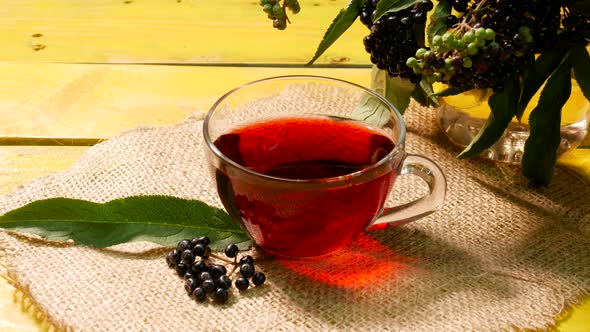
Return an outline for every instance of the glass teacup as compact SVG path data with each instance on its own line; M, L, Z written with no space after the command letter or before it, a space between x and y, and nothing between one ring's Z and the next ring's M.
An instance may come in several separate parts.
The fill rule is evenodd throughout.
M256 244L268 253L288 257L312 257L328 254L341 248L351 242L355 236L370 228L378 228L386 225L400 225L423 217L438 209L443 203L446 191L446 180L440 168L426 157L409 154L404 151L405 127L401 114L381 96L359 85L331 78L312 76L284 76L264 79L246 84L225 94L211 108L204 122L204 135L207 145L209 162L216 181L218 193L225 208L234 220L239 223ZM397 207L384 207L397 176L409 173L420 176L429 184L430 193L416 201ZM382 127L358 119L359 109L368 105L385 116Z

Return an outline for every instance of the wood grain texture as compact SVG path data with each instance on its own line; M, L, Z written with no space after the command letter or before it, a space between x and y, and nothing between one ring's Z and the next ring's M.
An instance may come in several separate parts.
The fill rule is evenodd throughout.
M111 63L115 62L192 63L284 63L305 64L313 55L316 47L327 28L340 9L347 5L347 0L301 0L301 13L289 16L292 22L285 31L275 30L256 0L236 0L214 1L191 0L82 0L0 0L0 29L2 36L2 50L0 60L46 62L80 62ZM324 64L365 64L370 61L362 45L362 37L369 32L359 21L317 61Z
M205 112L223 94L233 88L256 79L272 76L302 74L331 76L348 80L363 85L369 85L370 69L320 68L225 67L138 65L84 65L62 64L0 64L0 137L93 138L107 138L134 127L145 125L154 125L158 126L176 123L192 114Z

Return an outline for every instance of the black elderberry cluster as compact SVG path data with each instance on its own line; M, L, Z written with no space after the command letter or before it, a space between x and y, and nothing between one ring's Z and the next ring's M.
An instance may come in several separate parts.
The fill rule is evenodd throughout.
M259 4L267 15L267 17L273 21L273 27L279 30L285 30L289 21L286 11L288 9L294 14L299 13L301 9L300 5L297 0L283 0L283 3L281 5L280 0L260 0Z
M199 302L205 301L208 295L213 297L216 302L225 303L229 297L229 291L233 283L238 290L243 291L250 287L250 281L255 286L262 286L266 280L265 273L255 271L253 256L243 254L238 261L239 248L235 244L231 244L226 247L224 252L226 257L234 260L229 260L222 257L217 258L224 261L233 268L228 274L227 266L210 262L209 258L214 256L209 248L210 240L207 236L190 240L186 239L179 242L177 248L168 253L166 260L169 267L175 269L178 275L185 280L185 289L190 297ZM232 282L232 275L239 272L239 276Z
M379 0L365 0L364 6L362 7L359 15L361 22L370 29L370 34L365 37L363 41L366 51L371 54L370 60L380 69L388 71L389 75L408 79L415 83L420 81L421 76L413 72L406 64L406 60L415 54L416 50L420 47L416 39L416 32L415 28L418 24L418 29L423 30L427 17L427 13L433 9L433 2L429 0L418 2L414 5L406 9L384 15L374 23L372 19Z
M497 92L503 90L506 82L521 74L534 58L534 54L542 52L555 46L558 41L569 41L574 42L586 39L586 44L590 34L589 17L578 13L570 7L571 0L531 0L523 1L501 0L445 0L454 10L445 20L447 31L440 35L433 37L428 46L417 44L414 29L425 29L423 25L427 12L433 8L431 0L421 1L406 9L386 14L374 23L372 19L379 0L366 0L359 13L360 19L371 31L364 39L365 48L371 55L371 61L380 69L386 69L391 76L398 76L416 82L424 78L431 83L441 82L458 89L492 88Z

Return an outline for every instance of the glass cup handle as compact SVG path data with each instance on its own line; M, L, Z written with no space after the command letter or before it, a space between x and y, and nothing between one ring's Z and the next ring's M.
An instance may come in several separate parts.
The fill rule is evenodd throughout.
M414 201L395 207L386 207L379 218L369 227L369 231L374 227L380 229L384 226L399 226L417 220L434 212L442 206L446 195L446 179L440 167L431 160L425 157L418 155L408 154L403 162L399 175L411 174L416 175L423 179L428 184L430 193Z

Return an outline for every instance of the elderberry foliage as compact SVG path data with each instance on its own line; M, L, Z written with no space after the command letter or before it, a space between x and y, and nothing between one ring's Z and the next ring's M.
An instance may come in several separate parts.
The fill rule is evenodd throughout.
M526 145L523 158L523 172L537 184L548 185L552 176L560 134L558 128L564 103L569 99L570 91L562 82L575 79L586 97L590 97L590 88L588 43L590 39L590 0L440 0L436 3L429 0L352 0L346 9L342 10L327 31L310 64L314 62L357 18L369 31L362 41L370 61L378 68L387 73L392 84L398 85L405 81L414 85L410 94L405 87L403 95L388 99L401 111L407 106L410 96L423 105L432 104L432 97L453 95L474 89L491 89L493 93L488 101L491 111L489 120L471 143L458 157L462 158L476 156L494 144L514 118L520 120L531 99L542 87L541 98L531 117L531 133ZM449 88L436 94L432 92L432 83L442 83ZM374 114L372 110L361 114Z

